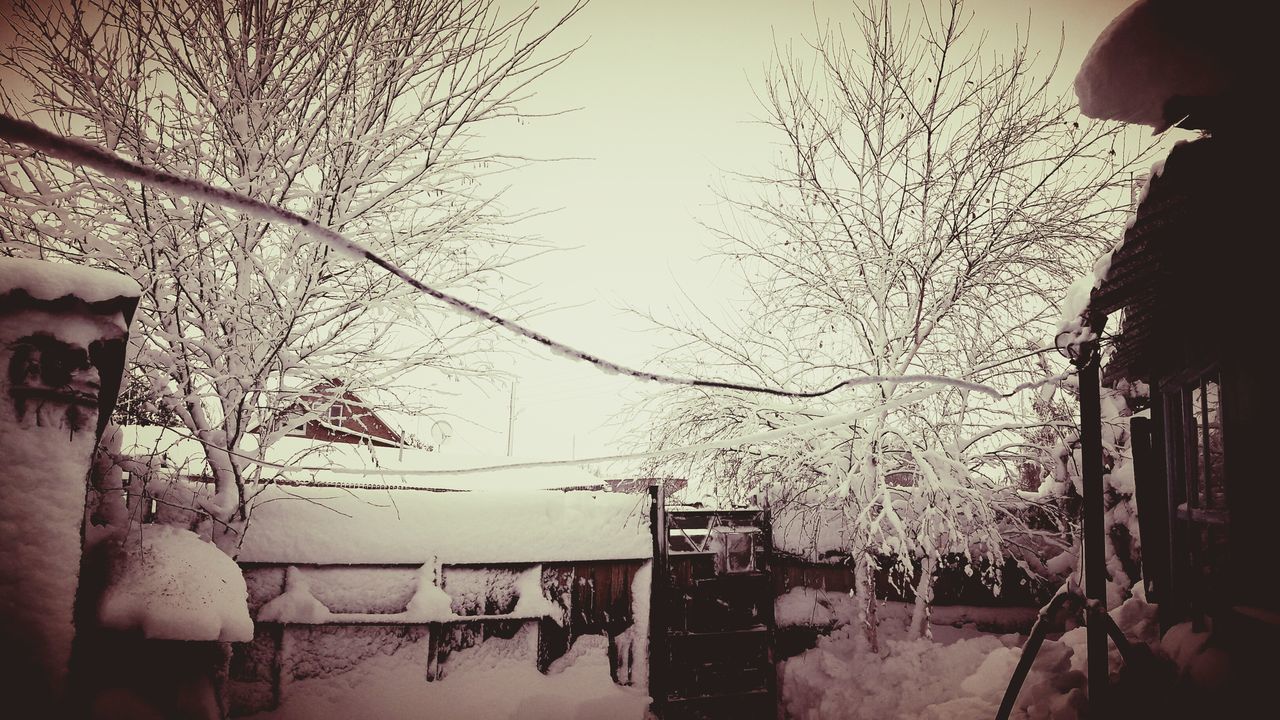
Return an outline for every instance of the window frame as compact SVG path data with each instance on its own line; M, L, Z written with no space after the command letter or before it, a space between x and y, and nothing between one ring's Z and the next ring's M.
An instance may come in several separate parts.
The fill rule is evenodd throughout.
M1231 548L1230 479L1226 467L1230 415L1220 366L1214 363L1167 377L1160 385L1163 406L1172 558L1174 580L1190 614L1197 618L1227 600L1231 583ZM1216 388L1215 407L1210 407L1210 385ZM1217 444L1213 443L1213 429L1216 424Z

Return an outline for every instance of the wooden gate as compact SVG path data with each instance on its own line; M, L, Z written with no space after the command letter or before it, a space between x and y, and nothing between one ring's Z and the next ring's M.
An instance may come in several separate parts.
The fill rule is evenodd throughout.
M651 603L650 691L655 714L664 720L683 718L776 718L777 699L774 651L775 622L770 561L773 549L769 511L756 509L720 510L667 506L662 485L651 487L654 564Z

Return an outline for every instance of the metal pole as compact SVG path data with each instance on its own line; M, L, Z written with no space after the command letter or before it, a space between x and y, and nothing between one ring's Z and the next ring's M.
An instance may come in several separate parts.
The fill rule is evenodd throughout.
M667 549L666 544L667 538L665 504L665 482L659 478L650 488L650 519L653 542L653 557L651 565L649 639L650 650L649 665L649 693L652 699L651 711L658 717L662 717L666 703L666 672L668 660L666 641L667 619L666 615Z
M1083 553L1086 599L1096 612L1106 612L1106 589L1103 466L1102 455L1098 344L1094 341L1083 345L1077 361L1080 396L1083 491ZM1104 716L1109 677L1107 627L1095 617L1086 612L1087 624L1087 658L1090 714L1095 717Z
M511 458L513 451L513 441L515 414L516 381L513 380L511 385L509 399L509 411L506 455Z

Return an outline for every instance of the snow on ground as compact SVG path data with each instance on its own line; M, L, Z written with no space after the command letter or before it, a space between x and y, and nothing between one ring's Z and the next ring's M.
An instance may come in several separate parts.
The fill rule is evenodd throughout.
M115 561L111 581L99 606L99 614L103 627L118 630L140 630L145 637L154 639L202 641L247 641L253 639L253 625L248 613L245 581L236 563L216 546L183 529L160 525L143 525L140 530L127 536Z
M282 691L282 705L278 710L253 716L257 720L314 720L358 718L390 719L431 717L435 720L505 720L512 717L522 720L623 720L644 718L649 699L643 692L613 684L610 674L606 639L602 636L582 636L566 656L553 664L548 675L540 674L530 656L533 634L521 633L509 640L492 638L481 645L454 654L449 660L449 674L433 683L425 681L425 644L408 645L391 655L377 655L342 675L305 680L287 685Z
M837 598L826 597L825 607L835 616L837 627L829 637L820 638L816 647L783 663L780 669L783 707L787 717L805 720L852 718L920 718L926 720L987 720L994 716L1021 654L1024 636L1014 633L998 635L980 632L973 623L955 627L934 625L934 640L906 640L910 605L886 602L879 610L881 650L877 655L861 648L855 637L860 632L849 625L852 608ZM1012 717L1063 720L1081 716L1085 700L1085 630L1082 626L1045 642L1019 695ZM1134 640L1154 642L1156 630L1153 607L1135 597L1111 613L1120 627ZM779 606L790 620L802 617L805 604L819 601L820 594L812 590L780 597ZM987 621L998 620L1004 609L986 609ZM1113 645L1113 669L1121 665ZM1179 642L1179 647L1192 647L1194 652L1194 642Z

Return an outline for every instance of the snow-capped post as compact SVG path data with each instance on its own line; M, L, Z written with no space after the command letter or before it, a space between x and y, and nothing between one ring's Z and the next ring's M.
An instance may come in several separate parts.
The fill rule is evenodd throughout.
M1089 607L1087 613L1088 696L1092 715L1103 717L1109 678L1108 642L1106 626L1100 619L1106 612L1106 569L1101 411L1099 376L1100 355L1097 338L1106 319L1091 316L1088 323L1092 337L1073 348L1072 361L1078 369L1080 396L1080 426L1083 493L1083 542L1085 593Z
M141 289L132 280L112 272L73 265L0 257L0 453L5 473L0 485L0 547L4 548L0 579L0 652L6 671L0 674L0 692L15 717L57 716L67 705L67 674L74 632L73 611L79 575L87 478L94 448L115 403L123 373L127 333Z

